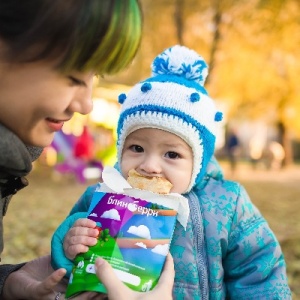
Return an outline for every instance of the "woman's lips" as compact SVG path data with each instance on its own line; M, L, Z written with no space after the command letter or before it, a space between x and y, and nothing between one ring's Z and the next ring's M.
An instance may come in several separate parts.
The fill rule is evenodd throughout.
M52 119L51 118L47 118L46 121L49 128L54 131L60 131L63 126L65 121Z

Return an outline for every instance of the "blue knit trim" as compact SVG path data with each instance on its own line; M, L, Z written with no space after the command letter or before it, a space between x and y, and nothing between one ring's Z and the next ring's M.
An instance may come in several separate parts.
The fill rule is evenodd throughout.
M149 78L144 81L140 82L142 83L149 82L162 82L162 83L166 82L175 83L189 88L193 88L197 91L203 94L208 95L208 94L205 88L196 82L192 81L180 76L174 75L157 75L157 76Z
M207 166L210 160L214 153L215 147L215 139L214 135L209 132L206 128L203 128L204 133L201 135L200 135L202 139L203 145L202 143L203 149L202 165L200 171L197 175L195 181L193 185L193 187L200 182L205 175L206 173Z
M127 116L131 115L142 114L143 112L147 113L150 112L154 114L159 113L165 114L168 116L175 116L182 120L188 124L190 124L199 130L204 126L197 121L195 119L181 111L173 108L164 107L156 105L152 105L150 104L148 105L141 105L135 106L125 110L125 111L121 113L118 123L118 127L117 131L118 135L120 134L120 130L123 126L124 121Z
M196 128L199 133L199 140L202 141L203 154L202 161L202 166L199 173L197 174L195 182L196 183L205 175L206 167L214 152L215 146L215 136L203 125L193 118L186 114L181 111L175 109L163 107L155 105L139 105L126 110L120 115L117 131L118 137L117 145L119 146L119 142L121 131L123 127L125 121L129 116L139 115L144 112L147 113L152 113L154 118L156 113L160 113L163 115L165 114L167 117L174 116L179 118L192 127Z

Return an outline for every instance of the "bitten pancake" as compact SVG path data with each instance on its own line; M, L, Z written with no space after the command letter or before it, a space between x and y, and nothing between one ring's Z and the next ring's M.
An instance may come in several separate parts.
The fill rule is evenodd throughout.
M165 178L157 177L143 176L133 169L132 169L128 172L128 176L127 180L130 185L134 188L151 191L152 192L160 194L166 194L170 193L170 191L173 185L166 179Z

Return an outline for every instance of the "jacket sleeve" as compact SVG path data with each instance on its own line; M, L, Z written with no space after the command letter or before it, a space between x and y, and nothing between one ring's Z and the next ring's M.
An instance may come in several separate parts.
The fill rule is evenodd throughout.
M235 213L232 222L232 226L229 238L227 253L223 262L225 279L227 288L227 294L229 299L282 299L286 300L291 299L291 293L287 281L286 266L282 251L278 241L268 224L259 211L250 200L248 195L243 187L241 187L237 200Z
M65 268L67 270L66 277L68 278L70 277L73 265L73 261L68 259L65 255L64 248L63 249L64 238L67 233L77 219L86 217L86 213L84 212L78 212L71 215L64 220L56 230L53 235L51 241L51 264L54 270L61 268Z
M94 186L88 187L84 193L75 204L71 210L68 216L60 225L56 230L53 235L51 241L51 264L54 269L65 268L67 271L66 277L69 277L71 273L73 265L73 261L70 260L65 256L63 246L64 238L69 230L73 225L77 219L82 218L87 218L87 212L89 208L93 194L97 186L95 184Z
M80 212L87 212L91 203L93 195L98 186L98 183L97 185L93 185L87 188L86 190L75 204L71 210L69 214L69 216L75 213Z
M5 281L10 274L15 271L16 271L22 267L22 266L26 264L24 263L15 265L7 264L0 265L0 295L2 295L2 291L4 286Z

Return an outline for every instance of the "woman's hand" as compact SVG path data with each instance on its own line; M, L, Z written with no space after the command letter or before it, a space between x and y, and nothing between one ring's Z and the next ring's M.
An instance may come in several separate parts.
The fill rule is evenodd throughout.
M61 288L65 291L66 283L63 279L66 272L66 269L59 269L55 271L51 268L50 261L50 256L45 256L36 259L32 261L27 262L23 267L16 271L11 273L7 278L4 285L2 294L3 300L20 299L26 299L39 300L46 299L53 300L56 294L55 290L59 291Z
M52 268L50 264L50 256L44 256L28 262L28 263L18 270L10 274L6 280L1 297L2 300L28 299L29 300L53 300L57 298L60 300L65 300L65 294L64 296L68 281L63 278L66 273L66 269L59 269L55 271ZM105 299L107 295L91 292L87 292L73 298L75 300L100 300Z
M134 291L129 288L120 281L107 261L101 258L97 258L95 265L97 275L101 281L105 286L108 292L108 300L150 300L157 299L172 300L172 291L174 280L175 273L174 270L174 264L172 256L168 253L166 260L164 268L158 283L154 289L148 292L143 293Z
M29 262L17 271L10 274L6 280L1 297L2 300L28 299L33 300L54 300L57 295L60 295L58 299L62 300L66 299L64 295L67 284L67 280L63 278L66 272L64 269L53 270L50 263L50 256L44 256ZM174 279L174 266L172 256L168 254L162 274L156 287L151 291L144 293L136 292L127 287L123 282L118 279L109 263L102 259L97 258L95 266L96 268L96 273L107 289L108 295L91 292L83 293L71 299L78 300L101 300L105 299L114 300L150 300L157 299L172 300L172 290Z

